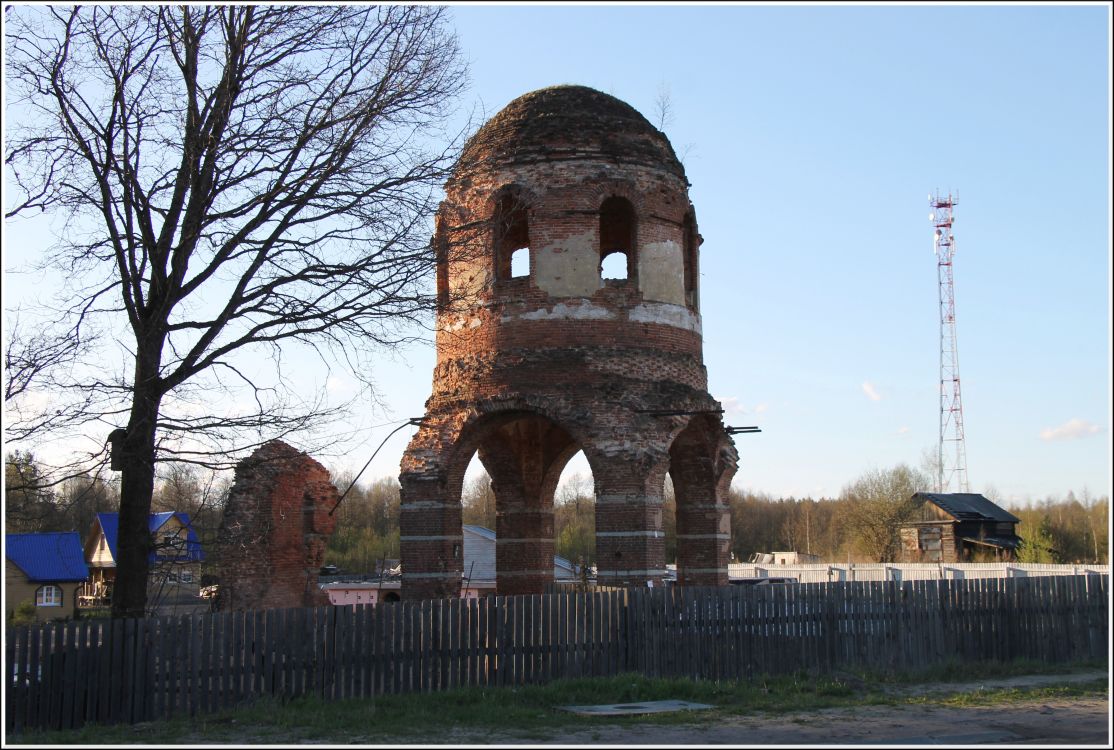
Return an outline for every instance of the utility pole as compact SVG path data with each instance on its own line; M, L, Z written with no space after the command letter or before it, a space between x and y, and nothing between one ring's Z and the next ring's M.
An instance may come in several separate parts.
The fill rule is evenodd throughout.
M938 194L928 196L932 211L928 217L934 226L934 250L937 258L939 293L940 337L939 381L940 391L939 436L936 489L939 494L952 491L953 479L958 492L968 492L964 429L956 330L953 272L955 241L952 231L954 206L959 202L950 194L945 198Z

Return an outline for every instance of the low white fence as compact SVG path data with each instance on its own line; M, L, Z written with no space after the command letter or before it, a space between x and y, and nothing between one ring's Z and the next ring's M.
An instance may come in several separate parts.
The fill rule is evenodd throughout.
M1109 575L1110 565L1073 564L975 563L816 563L783 565L732 563L729 567L729 578L734 579L771 578L793 578L802 583L846 581L900 581L946 579L958 580L969 579L1055 576L1092 574Z

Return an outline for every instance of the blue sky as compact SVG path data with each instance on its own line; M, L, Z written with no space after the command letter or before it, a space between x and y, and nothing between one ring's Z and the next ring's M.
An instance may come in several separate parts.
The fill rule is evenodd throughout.
M451 13L470 67L472 85L461 108L491 115L527 91L564 82L591 86L625 100L653 121L658 93L668 89L673 113L664 130L685 164L702 235L701 290L705 354L711 393L724 403L728 425L758 425L763 432L736 436L741 462L735 486L779 496L833 496L866 470L920 462L936 446L938 422L938 291L928 194L957 192L955 290L970 488L1016 502L1083 491L1109 496L1111 488L1110 8L1103 4L1070 6L616 5L499 5L453 5ZM430 390L434 353L427 345L383 362L375 374L387 413L369 408L351 428L365 435L329 466L358 470L393 426L372 427L421 414ZM363 478L395 475L409 433L403 430L386 444Z
M728 424L761 426L762 433L736 436L741 465L735 485L777 495L832 496L866 470L906 463L917 467L938 442L938 286L927 195L936 190L957 192L955 289L969 481L972 491L995 490L1003 499L1019 501L1076 491L1110 494L1110 13L1106 6L553 6L456 6L451 11L473 74L471 96L489 117L522 93L561 82L587 85L615 95L653 119L658 91L669 90L674 115L664 130L685 163L702 235L702 314L710 391L728 407ZM426 387L409 411L420 413L433 363L431 351L412 359L415 379Z

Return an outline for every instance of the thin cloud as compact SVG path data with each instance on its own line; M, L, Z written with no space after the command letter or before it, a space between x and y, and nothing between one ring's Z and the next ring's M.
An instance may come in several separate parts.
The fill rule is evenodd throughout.
M718 399L720 402L726 414L743 415L749 414L748 413L747 409L742 405L737 397L724 397Z
M897 430L897 434L900 435L904 435L910 432L910 428L907 426L902 426Z
M353 395L356 391L356 387L354 381L347 377L333 374L329 376L326 381L326 389L329 394L341 397L347 397Z
M861 386L864 393L871 401L878 401L882 400L882 396L877 391L874 385L868 381L864 381Z
M1079 418L1073 418L1059 426L1041 430L1040 435L1041 439L1047 441L1066 440L1084 438L1100 433L1102 429L1097 425Z

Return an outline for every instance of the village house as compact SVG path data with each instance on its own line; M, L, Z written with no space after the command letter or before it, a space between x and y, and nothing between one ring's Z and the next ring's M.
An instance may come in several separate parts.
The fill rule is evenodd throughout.
M1020 520L982 495L974 493L951 493L945 494L921 492L913 495L913 499L922 502L917 518L902 525L899 530L902 547L902 562L1010 562L1016 560L1016 551L1022 541L1016 534L1016 526Z
M482 526L466 525L462 527L463 533L463 570L461 586L461 598L479 598L496 593L495 559L496 533ZM336 581L322 584L322 588L328 593L330 602L335 605L348 605L400 600L401 570L397 567L394 571L374 579L355 581ZM562 556L553 556L554 580L558 582L574 582L579 580L580 569Z
M9 621L17 607L26 601L34 604L36 620L41 622L76 616L77 593L90 575L82 554L82 548L78 532L72 532L20 533L6 535L6 575L5 580L6 614Z
M149 558L148 605L157 615L207 610L209 604L200 597L201 564L204 560L204 552L187 512L164 512L150 514L149 525L153 546ZM116 569L118 522L118 513L97 513L84 547L84 557L89 567L89 581L79 594L78 607L110 607Z

